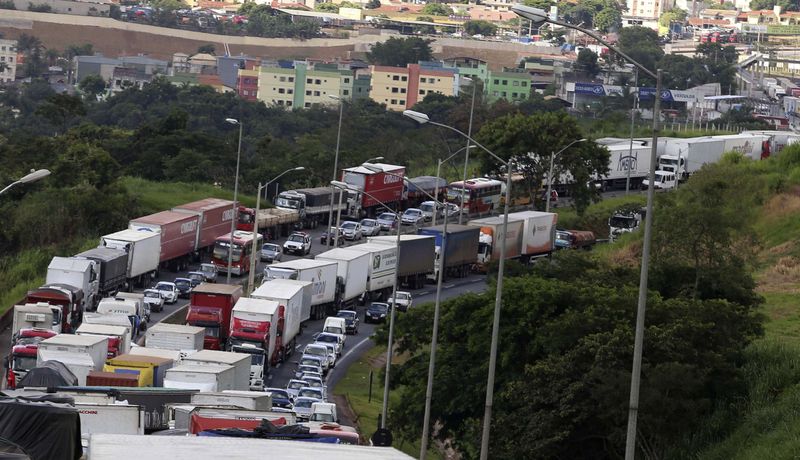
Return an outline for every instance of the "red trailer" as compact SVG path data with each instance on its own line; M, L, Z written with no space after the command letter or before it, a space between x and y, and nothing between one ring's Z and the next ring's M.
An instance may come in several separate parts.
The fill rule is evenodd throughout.
M199 221L198 215L194 215L183 212L165 211L131 220L129 224L130 229L156 232L161 234L161 241L160 262L162 266L169 264L173 270L180 270L188 267L191 257L196 252Z
M215 198L205 199L181 205L171 209L175 212L197 215L199 218L199 225L197 231L196 251L212 247L217 237L221 236L230 232L231 221L236 217L236 209L238 209L238 205L234 205L233 201Z
M398 206L403 198L405 167L379 163L375 163L371 165L381 170L376 172L361 166L342 169L342 181L365 193L353 193L348 197L349 215L356 217L361 217L365 215L374 215L384 211L382 203L390 207Z
M71 333L81 324L83 312L81 306L83 303L84 294L82 289L72 286L64 284L49 284L36 289L29 291L26 296L25 303L36 303L41 302L61 307L62 313L62 322L61 329L62 333Z
M190 295L190 300L186 320L189 325L205 328L204 349L223 350L225 343L229 335L231 311L243 292L241 285L232 285L217 283L202 283L194 288Z

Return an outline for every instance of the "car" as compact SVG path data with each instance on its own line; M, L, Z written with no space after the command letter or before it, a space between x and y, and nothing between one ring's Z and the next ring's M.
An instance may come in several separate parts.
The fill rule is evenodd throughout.
M397 224L398 218L397 214L385 212L379 215L376 219L382 230L389 231L396 228Z
M296 405L298 394L300 389L306 387L306 382L302 380L296 379L291 379L288 383L286 388L286 392L291 396Z
M290 409L293 409L293 399L289 393L286 389L276 388L266 388L264 391L271 393L271 398L273 407L278 407Z
M144 298L144 303L149 306L151 311L155 312L159 312L163 311L165 301L164 297L161 292L155 289L147 289L143 292Z
M309 235L303 232L294 232L289 237L283 246L283 253L293 253L303 255L309 254L311 249L311 239Z
M310 372L302 372L302 374L298 378L301 380L306 380L307 377L311 377L320 379L320 381L324 382L325 378L321 373L312 371ZM310 385L313 386L315 385Z
M356 311L348 310L340 310L336 316L338 317L345 318L346 332L354 335L358 334L359 322L358 315Z
M417 226L421 224L424 220L424 216L421 210L417 208L409 208L402 214L401 219L401 225L412 225Z
M336 349L337 355L341 355L342 349L342 343L337 335L323 332L320 333L314 338L315 342L330 343L335 345Z
M372 302L365 312L364 317L364 323L381 323L385 322L387 317L390 310L389 304L384 303L380 302Z
M434 201L426 201L420 204L419 208L422 212L425 221L432 221L434 214L434 209L436 209L436 215L437 219L443 217L443 208L441 204L437 206Z
M333 239L337 232L335 227L330 227L329 230L320 237L320 244L327 244L329 239ZM345 240L343 234L340 230L338 233L338 246L343 245Z
M178 298L189 298L192 289L191 280L188 278L179 277L174 280L174 283L178 291Z
M260 254L260 261L268 263L279 262L282 258L282 253L281 248L278 244L272 243L266 243L261 247Z
M188 277L190 281L191 287L193 288L205 281L205 278L202 272L194 271L188 273Z
M408 310L412 305L412 297L410 292L402 291L396 291L396 300L394 302L398 310L404 312ZM393 296L386 300L389 305L392 305L394 298Z
M361 226L363 235L368 236L375 236L379 235L381 231L381 227L377 220L373 219L364 219L360 221Z
M341 232L346 240L350 240L353 241L357 240L361 240L363 236L361 225L359 222L350 221L346 221L341 224Z
M457 205L453 203L446 203L446 213L447 217L451 217L456 216L460 213L460 207Z
M322 372L321 368L317 365L306 364L298 365L298 366L294 373L294 378L300 379L303 375L308 374L318 374L322 376Z
M317 356L307 355L303 355L298 362L298 367L295 373L295 378L299 378L303 372L308 371L323 373L323 363L321 358Z
M323 373L327 373L331 367L331 363L329 354L328 349L325 345L312 343L306 346L303 352L304 355L310 355L318 357L321 359Z
M325 385L324 381L321 377L309 375L301 378L300 380L304 380L308 383L307 387L317 388L321 388L325 391Z
M328 351L328 357L331 369L335 368L338 354L337 353L337 347L335 344L327 342L316 342L313 344L319 344L325 346Z
M214 264L208 263L202 263L198 271L204 274L205 282L215 283L218 275L218 268Z
M179 292L177 287L175 283L171 282L165 282L163 281L156 284L153 289L157 290L161 293L164 298L165 303L172 304L176 303L179 297Z
M306 386L299 389L298 393L298 397L304 397L315 398L321 401L326 401L326 393L324 388L314 387L310 387Z
M295 399L293 410L296 415L297 421L308 421L312 413L312 407L314 403L323 402L320 398L302 396Z

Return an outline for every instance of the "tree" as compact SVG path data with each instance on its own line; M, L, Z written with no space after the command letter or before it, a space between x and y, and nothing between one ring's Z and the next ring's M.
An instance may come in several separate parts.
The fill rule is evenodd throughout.
M783 11L798 11L800 8L796 2L791 0L751 0L750 5L751 10L757 11L762 10L772 10L776 6L780 6Z
M79 89L85 94L87 99L92 100L97 100L97 96L102 94L105 92L107 85L105 81L100 75L88 75L78 85Z
M472 35L494 36L497 30L497 26L490 22L483 20L471 20L464 23L464 30L467 34Z
M610 6L606 6L595 15L594 20L594 26L602 32L617 32L622 26L622 15L620 11L617 7Z
M315 7L316 12L317 11L326 12L338 13L340 6L332 3L328 3L326 2L324 3L317 3Z
M623 27L619 33L618 45L621 50L646 68L652 71L656 69L658 61L664 56L664 52L659 43L659 38L657 33L651 29L639 26ZM639 77L641 82L643 80L649 80L647 76L640 73ZM624 59L619 58L621 62Z
M197 52L197 53L201 53L213 55L215 54L215 46L212 44L206 44L198 47Z
M684 10L680 8L674 7L671 9L663 12L659 18L659 24L664 27L669 27L673 22L677 22L682 24L686 20L688 13Z
M371 63L379 65L403 67L410 63L431 60L433 56L430 45L432 40L415 37L403 38L391 37L384 42L374 44L372 48L367 54L368 59Z
M517 171L523 174L526 187L532 202L538 201L541 195L539 192L548 173L550 155L576 140L584 137L575 118L563 112L538 113L528 116L517 114L508 115L494 120L483 126L478 134L478 140L489 149L505 160L512 160ZM595 191L586 185L596 176L606 174L608 169L609 154L606 149L592 142L574 144L554 159L554 179L568 173L572 178L571 194L579 213L583 210L595 196ZM494 160L484 156L485 164L482 170L499 172L499 164Z
M374 9L378 8L382 5L381 4L380 0L369 0L365 5L366 10L367 9Z
M453 14L452 9L444 4L440 3L428 3L422 8L421 13L423 14L435 16L448 16Z
M578 54L576 62L578 69L583 70L588 76L594 77L598 73L600 69L597 60L598 57L596 53L591 50L587 48L582 48Z

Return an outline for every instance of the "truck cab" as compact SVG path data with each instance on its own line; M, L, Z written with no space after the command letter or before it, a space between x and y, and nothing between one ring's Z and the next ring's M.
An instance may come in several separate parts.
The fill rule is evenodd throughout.
M641 212L629 211L619 211L614 213L608 221L609 229L609 238L612 242L621 235L626 233L630 233L637 230L644 216Z
M6 386L10 389L14 389L18 381L25 376L29 370L36 367L37 363L37 354L39 342L58 334L50 329L32 328L24 328L15 333L12 339L14 344L9 355L4 361L4 366L7 370L6 375Z

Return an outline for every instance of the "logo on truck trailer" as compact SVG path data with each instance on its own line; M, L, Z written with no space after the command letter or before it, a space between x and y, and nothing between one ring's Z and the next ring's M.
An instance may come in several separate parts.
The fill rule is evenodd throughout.
M222 221L229 221L233 219L235 211L233 209L229 209L225 211L224 211L222 215Z
M187 234L185 233L195 232L196 230L197 221L195 220L191 220L193 221L186 222L182 224L181 225L181 234Z
M402 180L400 176L396 175L386 174L384 177L384 185L386 185L396 183L401 181Z

